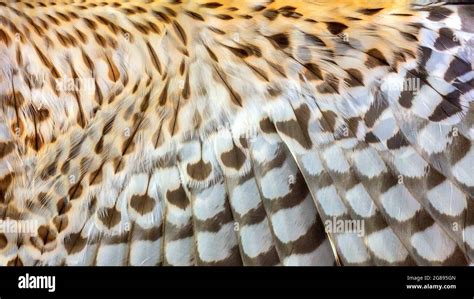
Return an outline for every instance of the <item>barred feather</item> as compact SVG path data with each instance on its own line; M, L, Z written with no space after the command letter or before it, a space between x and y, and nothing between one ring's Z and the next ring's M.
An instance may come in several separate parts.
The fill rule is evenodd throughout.
M297 0L289 4L282 0L264 1L144 1L55 1L55 5L32 0L11 3L0 0L0 213L3 220L32 221L37 225L32 233L0 232L0 265L466 265L474 262L474 90L474 7L439 4L417 5L408 1L386 1L379 3L357 0ZM363 223L362 234L329 229L334 223Z

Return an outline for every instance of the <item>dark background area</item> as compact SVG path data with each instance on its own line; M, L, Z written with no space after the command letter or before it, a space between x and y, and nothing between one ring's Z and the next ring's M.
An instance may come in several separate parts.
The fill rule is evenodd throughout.
M282 296L286 298L340 298L474 298L474 267L301 267L243 267L230 268L218 267L106 267L31 267L21 268L17 267L7 268L0 268L0 295L1 299L16 298L36 298L40 297L59 298L148 298L177 297L194 298L198 297L213 298L226 298L230 297L245 298L273 298ZM406 285L417 283L406 279L408 275L413 276L441 276L452 275L456 276L456 281L430 281L434 284L456 284L456 290L407 290ZM30 290L18 289L18 277L27 273L34 275L56 275L56 293L50 293L46 290Z

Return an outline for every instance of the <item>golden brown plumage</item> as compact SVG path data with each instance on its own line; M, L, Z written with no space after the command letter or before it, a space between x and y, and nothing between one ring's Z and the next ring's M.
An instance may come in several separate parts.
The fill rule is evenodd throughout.
M0 232L0 265L236 265L462 265L474 262L473 176L473 39L472 6L416 5L409 1L343 1L304 0L294 1L136 1L27 1L15 2L0 0L0 216L6 221L33 222L32 233Z

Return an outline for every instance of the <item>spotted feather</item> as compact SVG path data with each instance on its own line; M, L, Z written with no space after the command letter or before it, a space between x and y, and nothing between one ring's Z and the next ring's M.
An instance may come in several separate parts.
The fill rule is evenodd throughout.
M17 223L33 223L29 231L0 231L0 265L214 265L472 265L474 258L474 137L473 64L474 42L473 5L419 4L415 1L385 1L381 4L358 0L297 0L289 4L281 0L232 1L98 0L44 2L33 0L15 2L0 0L0 218Z

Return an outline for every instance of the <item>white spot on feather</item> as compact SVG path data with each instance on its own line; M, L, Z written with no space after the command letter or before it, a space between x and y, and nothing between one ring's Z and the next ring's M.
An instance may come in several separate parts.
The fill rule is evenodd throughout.
M273 239L268 225L268 221L265 220L257 224L243 226L240 231L240 235L242 243L242 249L249 257L253 258L257 256L262 253L267 252L271 247L273 243Z
M279 211L271 216L271 220L276 237L283 242L286 243L296 240L303 235L306 234L311 225L313 225L316 219L316 211L312 200L309 195L303 202L296 206L291 208L279 210Z
M355 234L349 233L342 234L337 234L337 241L338 247L343 255L349 263L361 263L366 262L370 258L368 254L362 238L361 238Z
M426 172L428 165L426 161L411 147L407 148L404 148L394 151L394 158L393 162L395 166L401 175L406 176L411 178L416 177L422 177Z
M359 215L365 218L368 218L374 215L376 211L376 208L370 196L367 192L362 184L358 184L346 192L346 198L350 204L353 210Z
M455 177L462 183L463 183L468 186L473 187L474 185L474 175L472 174L474 166L474 148L472 145L471 148L469 152L460 160L456 163L452 169L452 172ZM473 138L474 140L474 135Z
M198 232L196 236L197 242L197 246L201 260L206 262L210 262L222 260L230 256L232 250L237 243L233 223L229 223L224 225L223 225L219 231L215 233L211 232Z
M412 218L421 208L421 205L417 202L403 185L397 185L392 187L381 196L381 202L383 206L386 211L391 217L400 221L405 221Z
M432 189L428 191L426 195L431 204L441 213L451 216L456 216L462 213L467 207L467 203L465 195L455 186L449 181L445 180L444 182L438 185Z
M254 179L249 179L242 184L238 185L233 191L230 197L230 202L232 207L238 214L243 215L247 213L251 210L257 208L261 202L259 196L256 183Z
M378 155L374 149L370 147L357 152L354 155L354 161L357 168L362 174L370 178L377 176L386 171L386 168L384 163Z
M178 266L182 266L191 265L193 261L194 255L194 240L191 236L187 238L167 242L165 249L166 260L169 264Z
M325 187L319 190L316 195L319 202L324 210L324 213L329 216L340 216L346 213L347 209L337 193L336 189L332 184L331 186Z
M441 262L445 260L452 255L457 246L442 230L437 223L432 225L423 231L413 234L411 239L411 243L416 250L419 255L431 262Z
M333 145L324 151L323 156L324 160L325 160L328 167L329 168L334 171L338 172L343 173L348 171L350 167L348 161L344 158L344 154L340 147L336 145Z
M448 137L448 135L451 130L451 126L444 126L438 123L429 123L426 127L421 130L418 137L418 142L422 149L423 149L430 155L435 153L439 153L445 150L447 145L451 142L451 138Z
M220 212L224 210L225 198L225 189L222 183L221 184L217 184L206 189L199 193L195 197L193 207L194 214L198 219L205 220L213 217Z
M380 231L375 232L371 234L367 237L367 243L370 249L377 257L390 263L401 262L407 258L408 252L404 246L397 237L391 229L388 227Z

